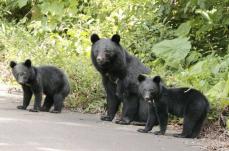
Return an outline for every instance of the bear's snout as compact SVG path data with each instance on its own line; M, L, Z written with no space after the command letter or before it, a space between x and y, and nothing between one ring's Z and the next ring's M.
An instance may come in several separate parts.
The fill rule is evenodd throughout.
M25 84L24 81L18 81L18 83L22 85Z
M144 100L148 102L151 98L151 95L149 91L145 91L147 92L144 92L144 97L143 95Z
M23 75L23 76L20 75L17 80L19 84L25 84L26 83L28 78L27 77Z
M147 101L151 100L150 99L150 96L146 96L143 98Z
M105 59L100 56L99 55L96 59L97 63L100 64L100 65L105 63Z

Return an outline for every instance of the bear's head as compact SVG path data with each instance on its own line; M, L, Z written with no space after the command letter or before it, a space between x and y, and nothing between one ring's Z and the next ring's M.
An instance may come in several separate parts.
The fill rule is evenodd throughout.
M153 78L149 78L141 74L141 75L138 76L138 80L140 84L139 85L139 90L140 94L143 98L146 101L150 103L153 102L156 97L159 96L161 89L161 80L160 76L156 76Z
M24 85L29 84L29 82L35 78L35 72L32 66L31 60L27 59L25 62L19 63L14 62L16 61L11 61L10 64L11 69L12 67L12 72L15 78L18 83Z
M122 49L119 43L120 43L120 36L116 34L111 37L113 38L109 39L100 39L100 38L97 34L93 34L91 37L92 47L92 54L94 58L94 59L98 65L102 67L111 64L120 53L122 53Z

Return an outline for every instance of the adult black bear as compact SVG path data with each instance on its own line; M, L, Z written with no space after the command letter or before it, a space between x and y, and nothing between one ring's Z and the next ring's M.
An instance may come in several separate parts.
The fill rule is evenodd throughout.
M198 137L202 126L205 119L209 110L209 104L207 98L200 92L194 89L186 88L172 88L168 89L162 85L160 76L156 76L153 78L148 78L143 75L139 75L138 79L140 83L139 90L145 101L149 102L149 104L153 109L153 101L156 107L156 111L160 126L160 130L154 134L160 135L164 135L167 127L168 117L168 112L179 117L184 117L183 130L181 134L176 134L175 137L193 138ZM147 132L151 130L153 126L150 121L148 121L145 129L141 129L137 131L143 132Z
M12 72L14 76L18 83L22 86L23 92L23 105L16 108L25 110L29 104L33 93L35 97L34 108L29 110L33 112L38 112L39 110L48 112L53 104L54 104L54 109L50 112L55 113L60 113L62 108L63 102L65 98L69 94L70 90L69 83L66 75L59 69L53 66L48 66L34 67L29 59L24 62L20 63L17 64L16 62L12 61L10 63L10 67L12 68ZM42 109L41 106L42 96L43 92L46 96Z
M119 107L121 102L123 102L122 116L120 121L115 122L121 124L129 124L133 121L144 122L147 120L148 113L147 112L148 105L139 97L138 86L139 82L138 82L137 78L139 74L145 74L151 71L146 67L135 57L127 53L127 51L121 46L120 41L120 36L116 34L110 39L100 39L97 34L92 34L91 39L92 44L91 57L92 61L95 67L100 73L102 77L102 81L107 95L107 106L108 108L107 115L101 117L101 120L112 121Z

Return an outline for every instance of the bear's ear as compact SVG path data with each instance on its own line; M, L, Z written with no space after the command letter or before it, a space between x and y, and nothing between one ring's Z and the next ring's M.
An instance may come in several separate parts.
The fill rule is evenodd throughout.
M10 67L13 68L18 64L14 61L11 61L10 63Z
M24 63L25 66L30 67L31 67L32 64L30 59L27 59Z
M99 36L96 34L92 34L91 37L91 41L93 44L99 40L100 40Z
M138 77L138 81L141 82L145 80L146 78L146 76L142 74L141 73Z
M117 34L116 34L112 36L111 40L116 43L119 44L120 40L120 36Z
M159 83L161 82L161 77L159 76L155 76L153 79L154 82Z

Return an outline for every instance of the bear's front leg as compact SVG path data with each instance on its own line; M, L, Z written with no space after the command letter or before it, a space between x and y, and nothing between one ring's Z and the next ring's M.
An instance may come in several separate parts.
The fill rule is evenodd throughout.
M29 110L31 112L39 112L41 107L42 93L40 92L38 93L33 94L35 95L35 97L34 108Z
M30 87L22 85L24 86L22 86L23 92L23 105L21 105L17 106L17 108L22 110L26 110L26 109L28 106L30 102L32 96L32 92L30 88Z
M124 100L122 112L122 116L121 120L115 122L118 124L127 125L134 120L137 115L138 110L139 98L137 95L133 94L129 94Z
M152 103L148 105L148 115L147 122L144 129L139 129L136 131L143 133L147 133L152 130L153 126L157 124L157 119L154 105Z
M158 102L157 104L156 102L156 109L157 117L159 121L160 129L160 131L157 131L153 134L158 135L164 135L167 128L168 118L168 111L167 104L162 102Z
M121 101L115 96L114 95L112 91L111 93L113 94L107 94L107 115L103 115L101 116L101 120L106 121L112 121L115 116L116 113L121 103ZM113 96L115 97L110 97Z
M103 115L101 116L101 120L106 121L112 121L115 116L116 112L117 112L119 107L121 103L121 100L116 96L115 91L116 93L116 88L115 84L111 81L105 76L104 76L102 80L103 80L103 84L107 95L106 99L107 103L107 115Z

